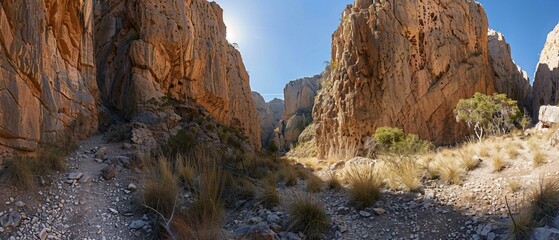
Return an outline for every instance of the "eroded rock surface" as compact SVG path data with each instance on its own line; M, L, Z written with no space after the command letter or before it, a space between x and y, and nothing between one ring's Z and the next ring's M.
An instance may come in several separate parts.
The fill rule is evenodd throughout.
M240 129L256 147L260 147L260 131L256 109L250 93L249 78L239 53L226 39L226 28L223 21L222 10L216 3L202 0L173 1L169 0L159 1L140 0L134 1L109 0L97 2L95 14L96 24L96 56L98 81L102 99L109 105L122 113L128 118L141 111L142 104L153 99L166 98L181 101L192 101L206 109L210 115L223 124Z
M530 82L527 73L520 68L512 59L510 46L506 41L504 35L493 30L489 30L488 37L489 56L495 73L495 91L499 93L505 93L508 97L519 101L520 106L527 109L531 109L530 97L531 89Z
M317 140L320 157L340 157L356 155L362 146L364 137L371 135L377 127L390 126L403 128L407 132L414 133L437 144L453 143L463 138L467 131L464 125L456 122L453 111L459 99L471 97L475 92L493 93L495 88L492 67L489 60L488 45L488 24L486 15L481 5L474 1L466 0L453 1L445 0L404 1L396 0L376 1L358 0L353 5L349 5L342 15L342 22L333 36L331 65L332 73L326 80L313 112L317 127Z
M558 84L559 80L559 24L548 34L546 43L541 53L534 81L533 91L534 99L533 104L535 119L537 119L540 106L545 105L558 105L558 93L559 88Z
M95 70L93 36L93 0L71 1L54 0L44 1L20 0L18 1L4 1L0 3L0 140L0 154L14 150L35 151L40 142L62 143L69 138L83 138L98 129L96 98L98 93L95 77Z

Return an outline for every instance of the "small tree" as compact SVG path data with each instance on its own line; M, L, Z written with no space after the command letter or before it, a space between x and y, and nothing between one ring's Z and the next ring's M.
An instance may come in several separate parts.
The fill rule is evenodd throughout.
M521 114L516 101L508 98L505 94L495 94L490 96L480 93L475 93L474 97L467 99L460 99L454 111L457 122L464 121L471 128L473 129L476 136L480 141L487 134L503 134L510 131L514 128L514 123L520 118Z

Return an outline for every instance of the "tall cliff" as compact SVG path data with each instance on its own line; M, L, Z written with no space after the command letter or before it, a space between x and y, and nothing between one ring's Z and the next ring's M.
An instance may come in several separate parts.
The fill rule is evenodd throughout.
M282 119L278 124L274 132L272 139L282 151L288 151L293 145L297 143L299 135L302 133L306 126L312 122L312 111L315 101L315 97L320 89L320 81L323 75L319 74L314 76L295 80L288 83L284 89L284 109Z
M510 46L506 41L504 35L493 30L489 30L488 35L488 46L490 59L495 75L495 91L499 93L504 93L509 97L518 101L520 106L528 110L532 109L531 100L531 88L529 79L527 73L520 68L513 60L512 58Z
M226 28L223 21L222 10L216 3L205 0L188 0L184 1L164 0L159 1L141 0L129 1L115 0L97 1L95 14L96 28L95 26L97 76L101 97L105 103L129 117L140 111L142 103L165 96L181 101L191 101L203 107L215 118L223 124L241 129L255 146L260 147L260 131L256 109L250 93L249 77L241 59L240 53L226 40Z
M274 130L281 118L281 113L282 115L284 106L283 104L283 100L278 99L274 99L270 102L266 103L263 97L257 92L252 91L252 95L258 114L260 126L261 138L261 142L263 147L267 147L269 143L270 138L273 134Z
M538 113L540 106L547 105L557 105L559 98L558 94L559 88L559 23L548 35L545 45L541 53L534 81L533 92L534 99L533 103L534 115L534 119L538 119Z
M403 128L407 132L414 133L437 144L455 143L468 132L464 125L456 122L453 111L459 99L471 97L476 92L493 93L495 88L492 66L489 61L488 44L488 24L486 15L481 5L471 0L428 0L418 1L396 0L357 0L353 5L349 5L342 14L342 23L333 35L331 64L332 74L326 81L313 111L316 127L316 134L320 157L340 157L356 155L362 147L364 138L371 135L377 127L392 126Z
M93 0L72 1L54 0L38 1L34 0L0 1L0 132L0 155L12 150L33 151L37 149L39 143L44 142L61 143L69 137L83 138L97 129L97 111L96 100L98 93L95 77L95 68L93 38Z

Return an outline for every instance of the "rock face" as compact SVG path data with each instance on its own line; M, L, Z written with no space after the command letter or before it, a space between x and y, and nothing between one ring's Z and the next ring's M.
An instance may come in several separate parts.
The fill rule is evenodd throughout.
M0 6L0 66L0 155L13 150L34 151L40 142L62 143L70 137L84 137L98 129L96 100L98 93L95 77L95 70L93 36L93 0L72 1L52 0L43 1L19 0L17 1L1 1Z
M539 115L538 113L539 119L539 123L540 123L545 127L550 127L554 124L555 124L559 123L559 107L555 106L541 106L539 109Z
M504 93L511 98L519 101L519 104L522 108L531 109L530 97L531 91L530 81L526 72L516 65L511 56L511 50L509 45L502 34L493 30L489 30L488 35L488 46L490 59L495 75L495 91L499 93Z
M541 105L557 105L559 98L558 94L559 86L558 84L559 80L559 24L548 34L546 43L540 55L539 63L536 72L533 89L533 97L534 95L533 107L535 116L534 120L538 118L537 114Z
M302 133L306 126L312 122L312 112L315 97L320 89L320 81L323 76L319 74L312 77L304 78L289 82L284 89L285 106L282 118L274 132L274 136L272 140L276 143L280 150L286 151L290 149L298 140L299 135Z
M275 128L280 120L281 115L283 111L283 100L277 99L272 100L268 103L266 103L263 97L257 92L252 91L252 95L258 114L259 119L261 136L261 140L262 146L267 147L270 139L273 133Z
M226 28L223 21L222 10L216 3L202 0L173 1L169 0L157 1L142 0L132 1L110 0L97 2L95 16L97 78L102 99L107 104L129 119L135 114L142 111L142 104L153 99L168 98L180 101L192 101L206 109L210 115L223 124L240 129L256 147L260 146L260 131L256 109L250 93L249 78L239 52L226 39Z
M459 99L472 97L475 92L493 94L495 87L492 67L489 60L488 43L488 24L486 15L481 5L472 0L444 1L434 0L414 1L392 0L375 1L357 0L354 5L349 5L342 15L342 22L333 36L331 65L332 73L326 80L313 111L315 122L319 157L349 157L357 155L362 147L364 138L371 135L376 128L384 126L399 127L410 133L414 133L437 144L455 143L468 133L464 125L456 122L453 111Z

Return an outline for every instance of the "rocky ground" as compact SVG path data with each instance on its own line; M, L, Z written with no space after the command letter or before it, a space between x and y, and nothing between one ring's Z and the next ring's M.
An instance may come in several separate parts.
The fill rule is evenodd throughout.
M543 166L535 167L531 161L531 151L527 141L512 137L501 140L504 144L508 142L518 142L518 157L506 160L506 168L500 172L493 171L492 156L502 154L503 150L496 150L484 159L477 169L467 173L463 185L450 185L438 180L423 180L423 189L417 193L401 191L383 190L382 199L369 208L359 211L352 207L343 191L329 190L325 188L321 193L307 193L304 180L299 180L297 186L288 188L283 186L278 187L283 204L270 210L258 206L252 208L250 204L231 213L228 224L224 227L232 232L232 236L255 232L265 233L271 239L305 239L302 233L289 232L285 204L293 194L307 195L323 204L330 218L332 230L327 234L326 239L478 239L509 239L508 230L509 219L507 201L512 212L516 211L524 198L529 188L534 186L544 176L559 175L559 162L555 161L559 155L558 151L542 139L533 140L545 153L547 161ZM326 180L329 172L356 160L342 161L331 164L315 159L312 164L305 158L305 166L327 166L314 173ZM559 225L535 230L545 239L549 239L549 233L554 232Z
M67 173L52 174L52 182L49 186L36 188L29 191L21 191L13 190L7 186L1 186L0 205L0 239L109 239L145 239L150 237L151 226L147 213L138 202L139 198L137 191L139 185L137 172L123 167L129 163L130 159L127 155L131 152L125 149L122 143L108 144L98 135L81 142L79 148L67 158L69 169Z

